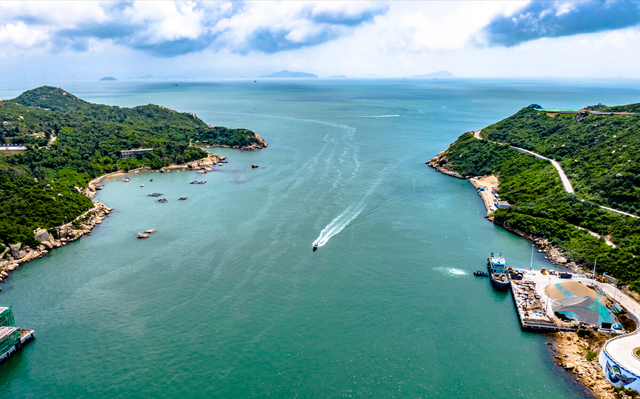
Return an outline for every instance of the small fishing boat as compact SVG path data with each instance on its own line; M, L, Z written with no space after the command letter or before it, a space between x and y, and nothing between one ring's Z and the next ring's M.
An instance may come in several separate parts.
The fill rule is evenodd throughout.
M481 276L486 277L490 275L486 272L479 270L478 270L473 273L476 276Z

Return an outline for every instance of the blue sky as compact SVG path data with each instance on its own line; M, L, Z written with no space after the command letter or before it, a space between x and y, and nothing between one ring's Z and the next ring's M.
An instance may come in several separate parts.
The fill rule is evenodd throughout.
M22 2L2 1L0 5L0 81L25 80L94 80L106 75L123 80L149 75L162 79L206 79L252 77L285 69L314 73L320 76L345 75L352 77L409 77L445 69L461 77L640 77L640 1L543 1L365 2L330 1L314 2L191 2L87 2Z

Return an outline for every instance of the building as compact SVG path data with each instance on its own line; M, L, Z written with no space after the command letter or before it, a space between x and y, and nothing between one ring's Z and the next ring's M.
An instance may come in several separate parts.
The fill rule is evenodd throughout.
M125 150L121 151L121 159L127 159L132 157L136 157L140 155L143 155L154 151L151 147L147 149L143 149Z

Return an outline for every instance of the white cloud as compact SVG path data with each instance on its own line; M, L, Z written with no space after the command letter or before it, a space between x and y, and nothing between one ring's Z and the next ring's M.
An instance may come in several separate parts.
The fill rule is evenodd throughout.
M32 29L22 22L18 22L17 24L12 24L10 23L0 27L0 46L11 46L15 48L29 49L43 44L48 40L48 36L46 32L40 29Z

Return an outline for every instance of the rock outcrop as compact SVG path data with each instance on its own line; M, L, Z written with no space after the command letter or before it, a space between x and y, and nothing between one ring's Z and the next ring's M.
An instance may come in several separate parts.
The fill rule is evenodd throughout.
M445 156L446 150L436 155L437 156L425 163L429 166L436 169L439 172L456 178L465 179L465 177L461 175L457 172L447 167L448 160Z
M6 279L9 272L14 270L21 265L33 260L41 257L51 250L65 245L69 242L76 240L84 235L90 235L91 230L114 210L99 202L94 202L94 207L78 217L74 222L60 226L56 228L58 239L46 230L39 228L34 231L34 237L39 243L36 248L31 248L20 243L9 245L9 253L0 258L0 275L2 279ZM79 227L75 229L74 224L80 221Z

